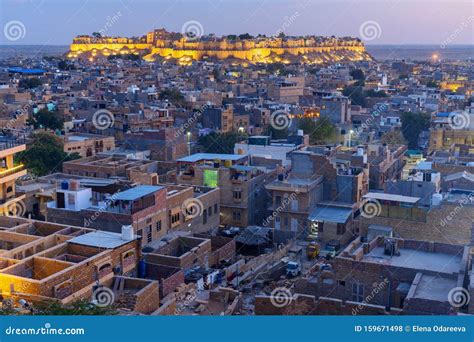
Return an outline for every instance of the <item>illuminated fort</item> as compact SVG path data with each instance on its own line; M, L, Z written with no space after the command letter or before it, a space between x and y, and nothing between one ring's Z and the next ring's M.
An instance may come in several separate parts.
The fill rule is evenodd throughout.
M68 53L68 58L86 58L93 62L97 58L115 55L126 55L130 54L139 55L149 62L157 59L174 60L183 65L191 64L193 60L202 60L209 59L228 60L234 63L270 63L279 62L287 64L292 63L322 64L327 63L372 60L371 56L366 51L364 45L359 39L350 37L337 38L333 37L308 36L302 37L259 37L247 39L230 39L226 37L205 36L198 39L190 39L179 33L169 32L163 29L158 29L141 37L133 38L90 36L79 36L74 38Z

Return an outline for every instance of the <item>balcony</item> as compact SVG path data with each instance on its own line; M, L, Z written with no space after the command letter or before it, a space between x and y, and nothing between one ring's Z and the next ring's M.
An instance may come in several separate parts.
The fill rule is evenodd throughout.
M12 139L6 138L2 136L1 138L0 136L0 151L1 151L17 147L23 145L25 145L25 140L23 139Z
M0 178L8 177L9 176L13 175L18 172L26 170L25 166L22 164L19 165L9 169L0 169Z

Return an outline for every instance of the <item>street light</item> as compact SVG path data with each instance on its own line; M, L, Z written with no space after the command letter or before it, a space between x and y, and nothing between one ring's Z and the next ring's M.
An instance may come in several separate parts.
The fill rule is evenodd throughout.
M187 138L188 152L188 156L190 155L191 151L190 140L191 136L191 132L188 131L187 134Z
M349 147L351 147L351 141L352 135L354 132L352 129L349 131Z

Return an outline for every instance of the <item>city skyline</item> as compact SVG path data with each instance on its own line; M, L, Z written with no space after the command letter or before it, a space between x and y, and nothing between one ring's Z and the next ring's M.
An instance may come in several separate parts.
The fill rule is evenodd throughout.
M242 2L209 0L162 1L104 1L74 0L67 3L62 3L56 0L2 0L0 4L3 33L0 45L69 45L74 36L99 32L114 36L139 36L146 32L162 27L170 31L180 32L185 23L191 21L200 23L204 35L213 33L219 36L223 35L244 33L273 35L277 32L283 32L287 35L297 35L346 36L359 37L366 45L443 45L448 41L450 45L470 45L474 41L472 32L469 28L474 23L474 16L468 14L472 6L469 1L456 1L456 7L446 1L431 1L419 0L414 2L385 0L380 2L343 0L337 1L313 0L286 1L246 0ZM11 40L4 34L11 21L22 23L23 28L19 39ZM45 22L56 22L56 25L45 25Z

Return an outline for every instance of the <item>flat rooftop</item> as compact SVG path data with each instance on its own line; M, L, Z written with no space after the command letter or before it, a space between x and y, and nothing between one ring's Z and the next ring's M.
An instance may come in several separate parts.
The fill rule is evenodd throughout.
M441 253L436 253L428 252L412 249L400 249L400 255L390 256L384 254L384 246L380 246L375 248L363 257L362 261L365 261L382 264L389 266L402 267L420 270L435 271L433 272L451 274L460 272L462 255L461 254L457 255Z
M336 223L340 223L342 224L347 222L352 213L351 209L342 208L338 207L327 207L316 206L311 212L309 216L308 215L308 220L315 221L329 222Z
M204 160L226 160L237 161L248 156L245 154L239 155L241 154L226 154L206 153L197 153L192 155L175 160L178 162L196 162Z
M164 188L163 186L140 185L133 188L118 193L113 196L114 200L117 200L132 201L151 194Z
M90 233L84 234L73 238L68 241L69 242L81 245L103 248L111 248L111 249L119 247L128 243L133 240L123 240L121 234L117 233L108 232L102 231L95 231ZM134 239L138 237L135 235Z
M401 195L382 193L370 192L363 196L363 198L368 199L373 199L385 201L390 201L408 203L414 204L416 203L421 199L418 197L403 196Z
M414 298L418 298L432 300L442 302L446 302L448 299L448 295L450 290L457 287L457 283L456 279L439 276L435 276L427 275L423 274L419 282L413 295Z

